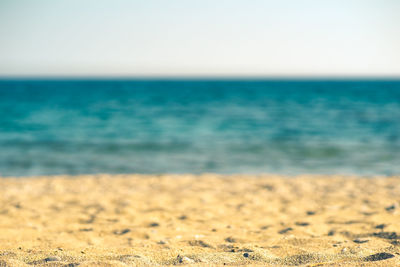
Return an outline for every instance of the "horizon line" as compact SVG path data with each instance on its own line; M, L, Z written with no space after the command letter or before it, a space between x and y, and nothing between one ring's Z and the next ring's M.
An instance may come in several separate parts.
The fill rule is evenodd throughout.
M80 80L102 80L106 81L119 80L144 80L148 81L155 80L153 81L184 80L195 80L202 81L213 80L217 81L232 80L279 80L283 81L298 80L298 81L305 80L325 81L327 80L336 81L345 80L349 81L353 80L368 81L378 81L382 80L389 81L400 81L400 75L0 75L0 81L42 81L46 80L50 81L65 80L63 81L71 80L69 81Z

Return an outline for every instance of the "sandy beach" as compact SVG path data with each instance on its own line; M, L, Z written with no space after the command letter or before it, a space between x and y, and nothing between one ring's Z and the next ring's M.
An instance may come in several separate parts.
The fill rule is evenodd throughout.
M286 265L327 266L400 266L400 177L382 177L372 178L329 176L308 176L286 177L270 175L243 175L225 176L206 174L201 176L185 175L111 175L63 176L24 178L0 178L0 266L26 266L33 265L56 266L128 266L183 265L206 266L243 265L281 266Z

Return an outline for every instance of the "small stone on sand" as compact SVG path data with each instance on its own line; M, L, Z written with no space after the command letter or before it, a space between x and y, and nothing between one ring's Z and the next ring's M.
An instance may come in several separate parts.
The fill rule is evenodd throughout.
M43 260L47 262L56 261L61 261L61 258L57 256L51 256L46 258Z

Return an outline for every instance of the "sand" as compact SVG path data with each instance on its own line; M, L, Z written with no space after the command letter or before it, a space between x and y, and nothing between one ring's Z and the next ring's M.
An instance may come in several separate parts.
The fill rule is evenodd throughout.
M163 175L159 176L129 175L66 176L23 178L0 178L0 266L27 266L32 265L55 266L127 266L184 265L202 266L243 265L278 266L289 265L324 266L400 266L400 177L367 178L331 176L313 176L285 177L270 175L222 176L208 174L200 176L184 175Z

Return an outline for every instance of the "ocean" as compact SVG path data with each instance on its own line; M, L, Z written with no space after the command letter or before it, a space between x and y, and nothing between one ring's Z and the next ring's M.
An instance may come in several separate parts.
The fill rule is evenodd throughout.
M62 174L135 173L157 174L164 173L246 173L250 174L269 173L292 175L311 173L315 174L400 175L400 81L312 80L188 80L0 80L0 176L25 176Z

